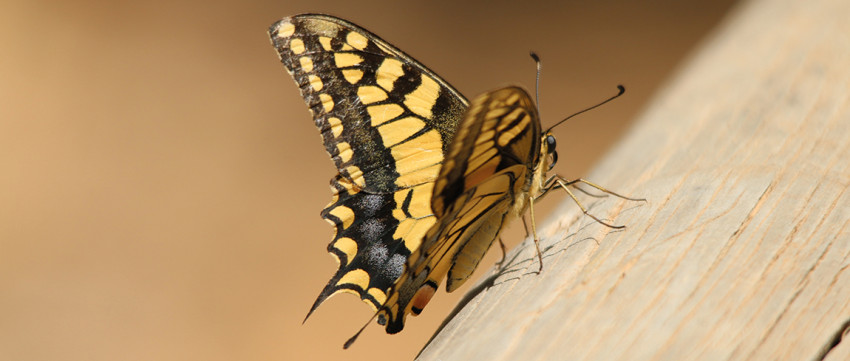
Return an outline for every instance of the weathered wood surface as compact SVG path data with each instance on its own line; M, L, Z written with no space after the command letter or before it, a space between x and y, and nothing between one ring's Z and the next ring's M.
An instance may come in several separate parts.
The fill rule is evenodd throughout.
M850 174L850 0L764 1L747 2L738 7L650 106L628 135L588 177L625 194L648 198L648 204L583 196L592 213L629 227L615 232L581 215L569 200L541 230L545 269L539 274L533 246L528 241L508 255L508 264L475 287L420 354L422 360L820 360L850 360Z

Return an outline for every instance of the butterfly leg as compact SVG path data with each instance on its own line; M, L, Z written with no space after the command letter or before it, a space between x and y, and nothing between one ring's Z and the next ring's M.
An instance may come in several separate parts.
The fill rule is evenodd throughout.
M531 225L533 237L534 242L539 260L539 266L538 273L542 272L542 253L540 249L538 236L536 232L536 224L534 214L534 198L530 196L529 201L530 201L529 206L529 212L531 220Z
M605 193L610 194L623 199L634 201L640 201L645 202L648 200L641 198L633 198L624 196L609 190L596 184L581 178L569 181L566 181L562 178L558 176L556 181L561 184L562 187L570 186L574 186L579 183L582 183L597 189Z
M555 179L556 184L566 191L568 194L580 208L584 214L590 217L599 223L614 229L621 229L626 227L624 226L617 226L604 222L595 216L590 214L568 187L577 183L585 183L604 192L611 194L624 199L636 201L645 201L645 199L634 199L617 194L599 186L581 179L566 182L559 178Z
M500 268L504 263L506 259L506 247L501 237L502 236L498 237L499 244L502 252L502 256L500 261L496 264L498 264Z
M621 229L626 227L624 226L616 226L605 222L601 220L595 216L589 213L586 209L580 202L574 194L569 190L568 185L571 185L572 183L563 181L559 179L555 181L559 186L565 190L568 194L580 208L584 214L590 217L599 223L611 228L616 229Z

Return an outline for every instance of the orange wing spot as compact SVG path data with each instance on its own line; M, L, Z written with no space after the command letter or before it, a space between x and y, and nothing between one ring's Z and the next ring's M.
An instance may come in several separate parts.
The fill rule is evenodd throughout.
M411 313L415 316L419 315L434 295L436 291L436 288L434 284L430 282L422 285L417 291L413 297L411 304Z

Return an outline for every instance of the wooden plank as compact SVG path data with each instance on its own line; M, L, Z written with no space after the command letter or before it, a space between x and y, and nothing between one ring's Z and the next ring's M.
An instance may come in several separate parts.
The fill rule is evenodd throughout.
M541 229L544 269L540 275L533 245L528 241L508 255L508 263L477 285L420 354L422 360L513 360L517 359L600 360L845 360L850 353L845 331L850 323L850 64L850 1L822 0L805 2L764 0L741 4L649 107L626 138L596 167L589 178L614 190L650 200L645 204L616 199L581 197L593 214L629 226L623 230L611 230L582 215L574 204L567 201ZM561 154L562 162L572 155Z

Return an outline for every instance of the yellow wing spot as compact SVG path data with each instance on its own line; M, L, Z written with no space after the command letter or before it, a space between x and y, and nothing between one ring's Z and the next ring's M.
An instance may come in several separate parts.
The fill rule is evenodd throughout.
M396 219L402 221L399 225L394 234L394 238L399 239L404 237L413 224L408 221L418 218L422 218L432 216L430 205L433 189L433 183L427 183L396 192L394 195L395 202L399 205L399 208L394 209L393 214ZM410 203L406 209L400 209L409 195L410 193ZM411 216L404 215L406 210Z
M489 130L479 134L476 140L476 145L484 144L488 142L492 141L495 136L495 130Z
M396 167L397 171L400 175L395 182L399 187L407 187L433 181L437 176L443 160L443 156L440 145L441 141L440 135L437 131L433 129L425 133L406 142L391 148L391 153L396 161Z
M364 59L359 55L352 53L343 53L339 52L334 54L335 65L339 68L343 68L352 67L357 65L361 63Z
M397 209L393 209L392 213L393 217L397 219L398 220L403 220L407 217L404 212L403 210L396 208ZM398 228L397 231L396 233L398 233Z
M351 148L349 143L345 142L340 142L337 144L338 156L342 163L346 163L350 161L353 155L353 151Z
M342 223L343 229L348 228L353 222L355 218L354 212L349 208L345 206L337 206L329 211L329 215L330 214L339 219Z
M393 236L396 239L406 239L410 231L416 223L416 220L412 218L402 218L402 219L398 226L397 226Z
M319 98L325 111L325 112L329 112L333 109L334 105L334 103L333 99L330 95L324 93L320 94L319 93Z
M421 83L419 87L405 97L404 103L408 109L424 118L432 118L432 107L434 106L439 95L440 87L433 79L423 74L421 77Z
M364 73L362 70L356 69L344 69L342 72L345 79L351 84L356 84L363 77Z
M297 39L292 39L290 42L290 48L294 54L300 54L304 52L305 50L304 44L302 40L295 38Z
M407 197L409 192L412 191L409 189L403 189L394 193L394 200L396 204L401 205Z
M347 273L337 282L337 286L345 284L351 284L359 287L364 290L368 288L370 278L368 273L364 270L360 269L355 269Z
M313 64L312 59L306 56L302 56L299 60L301 67L301 69L305 72L311 72L313 69Z
M425 133L402 144L391 149L393 156L397 161L412 157L421 152L437 153L442 161L441 137L437 131L432 129Z
M386 300L386 294L382 291L378 289L373 287L368 290L367 293L373 297L378 302L376 303L383 304Z
M508 112L509 109L504 107L500 107L489 110L486 114L485 117L491 119L500 117Z
M513 121L521 116L525 114L525 110L521 108L516 108L503 118L503 121L498 124L497 130L501 132L502 131L509 126L510 126ZM523 120L519 126L523 126L522 122L526 122Z
M356 194L361 191L362 187L359 185L355 185L352 180L347 177L339 177L336 181L339 186L341 186L348 195L352 195Z
M321 79L317 76L312 74L308 76L309 82L314 91L318 92L319 91L323 88L323 83Z
M363 174L359 167L353 165L346 168L346 170L350 177L353 183L361 188L365 186L365 179L363 178Z
M419 248L426 234L429 230L436 222L436 217L426 217L428 218L417 219L415 223L411 229L408 233L407 237L403 238L404 243L406 248L411 251L416 250Z
M520 99L520 93L516 92L513 92L509 97L504 100L505 103L508 104L512 104L517 103Z
M499 135L498 144L503 147L507 145L515 138L520 135L524 133L530 120L530 116L527 115L514 127L506 130L506 131Z
M389 103L391 104L387 104L375 105L367 107L367 111L370 117L372 127L373 126L378 126L388 121L395 119L403 113L403 109L400 105Z
M403 190L396 191L394 194L394 200L398 207L401 207L408 195L411 191L410 189L401 189ZM402 216L396 218L400 220L405 218L406 216L402 215ZM399 210L399 208L396 208L395 210Z
M405 73L402 68L402 64L398 59L386 58L382 63L376 72L376 81L378 85L388 91L392 91L395 81Z
M413 195L411 197L411 201L408 210L412 217L417 218L426 217L432 215L431 208L431 198L433 191L434 183L426 183L412 188Z
M364 36L358 33L351 31L353 32L349 32L346 38L346 42L355 48L359 50L363 50L368 44L368 39Z
M363 104L370 104L387 99L388 96L386 92L380 88L375 86L362 86L357 89L357 94Z
M280 37L285 38L290 36L294 33L295 29L295 27L292 23L288 22L287 23L281 24L277 31L277 36Z
M343 127L340 119L335 117L328 117L327 120L330 126L331 131L333 135L335 138L339 138L343 130Z
M426 126L426 124L420 119L413 117L406 117L395 121L382 124L377 128L383 140L383 143L385 147L389 148L409 138Z
M408 186L418 184L425 181L429 181L431 177L435 178L439 173L439 169L441 165L442 155L438 150L429 151L428 150L416 152L408 152L413 154L401 159L396 159L396 170L401 176L396 180L396 184L400 186ZM398 146L397 148L406 147L406 143ZM395 159L395 152L393 154ZM425 172L422 174L419 172Z
M321 45L325 51L332 51L331 38L329 37L319 36L319 41Z
M400 186L410 186L433 181L439 174L441 166L439 163L422 168L406 174L401 175L396 181L396 184Z
M349 264L357 253L358 249L357 243L353 239L346 237L342 237L334 242L333 247L334 248L346 254L347 264Z
M340 51L350 51L354 50L354 48L348 44L343 44L340 49Z

